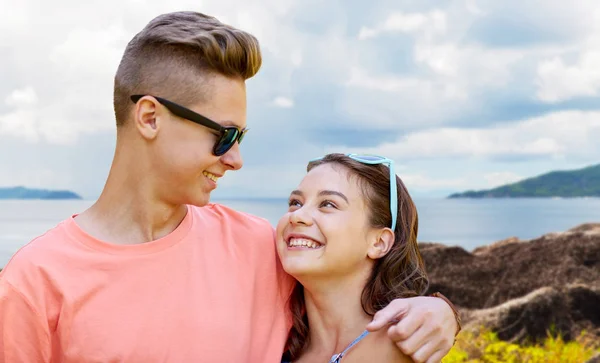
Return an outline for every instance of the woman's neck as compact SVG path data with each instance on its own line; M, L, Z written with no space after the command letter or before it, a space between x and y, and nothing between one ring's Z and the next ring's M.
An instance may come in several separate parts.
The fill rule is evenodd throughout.
M318 284L303 284L305 289L305 301L310 331L310 342L304 353L327 356L327 360L333 355L342 351L365 330L366 325L371 321L371 317L363 311L361 297L366 281L365 274L357 275L352 278L347 278L342 281L330 281Z

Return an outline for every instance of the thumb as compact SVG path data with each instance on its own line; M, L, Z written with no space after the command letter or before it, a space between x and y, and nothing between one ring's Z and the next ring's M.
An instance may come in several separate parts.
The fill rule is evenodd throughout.
M408 312L409 308L409 304L405 300L401 299L394 300L384 308L375 314L372 321L366 326L366 329L371 332L379 330L384 327L391 323L396 323L401 320L404 315Z

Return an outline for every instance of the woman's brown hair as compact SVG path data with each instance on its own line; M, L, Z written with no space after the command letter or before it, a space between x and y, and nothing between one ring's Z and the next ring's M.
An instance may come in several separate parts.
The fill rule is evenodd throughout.
M418 218L417 209L401 179L396 176L398 206L394 245L387 254L376 261L370 276L362 292L361 301L364 312L371 316L395 299L422 295L426 292L429 283L417 244ZM369 225L374 228L383 228L391 226L390 197L390 179L388 166L382 165L370 165L357 162L344 154L327 154L324 158L308 163L307 172L320 165L331 163L347 168L350 178L355 178L362 190L369 212ZM299 359L310 340L309 329L304 300L304 287L298 282L289 302L293 320L293 326L288 339L285 358L289 360Z

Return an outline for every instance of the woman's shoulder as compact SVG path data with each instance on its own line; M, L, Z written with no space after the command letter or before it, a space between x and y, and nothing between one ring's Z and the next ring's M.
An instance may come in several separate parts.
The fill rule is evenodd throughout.
M352 353L347 355L342 361L344 363L365 362L366 361L386 363L411 363L414 361L409 357L402 353L394 343L387 335L387 329L382 329L380 330L369 334L363 341L355 346L356 350Z
M344 357L341 361L341 363L375 362L382 363L411 363L414 361L408 356L404 355L387 335L387 329L383 329L379 331L371 333L361 341L354 346ZM289 360L282 359L281 363L291 363Z

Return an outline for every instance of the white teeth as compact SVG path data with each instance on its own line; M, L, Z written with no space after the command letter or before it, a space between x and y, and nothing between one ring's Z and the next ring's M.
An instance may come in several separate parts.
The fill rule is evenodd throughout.
M217 182L218 178L218 177L213 174L206 171L204 171L203 174L205 176L212 180L212 181Z
M298 238L291 238L288 244L291 247L306 247L314 249L319 248L321 245L318 243L311 240Z

